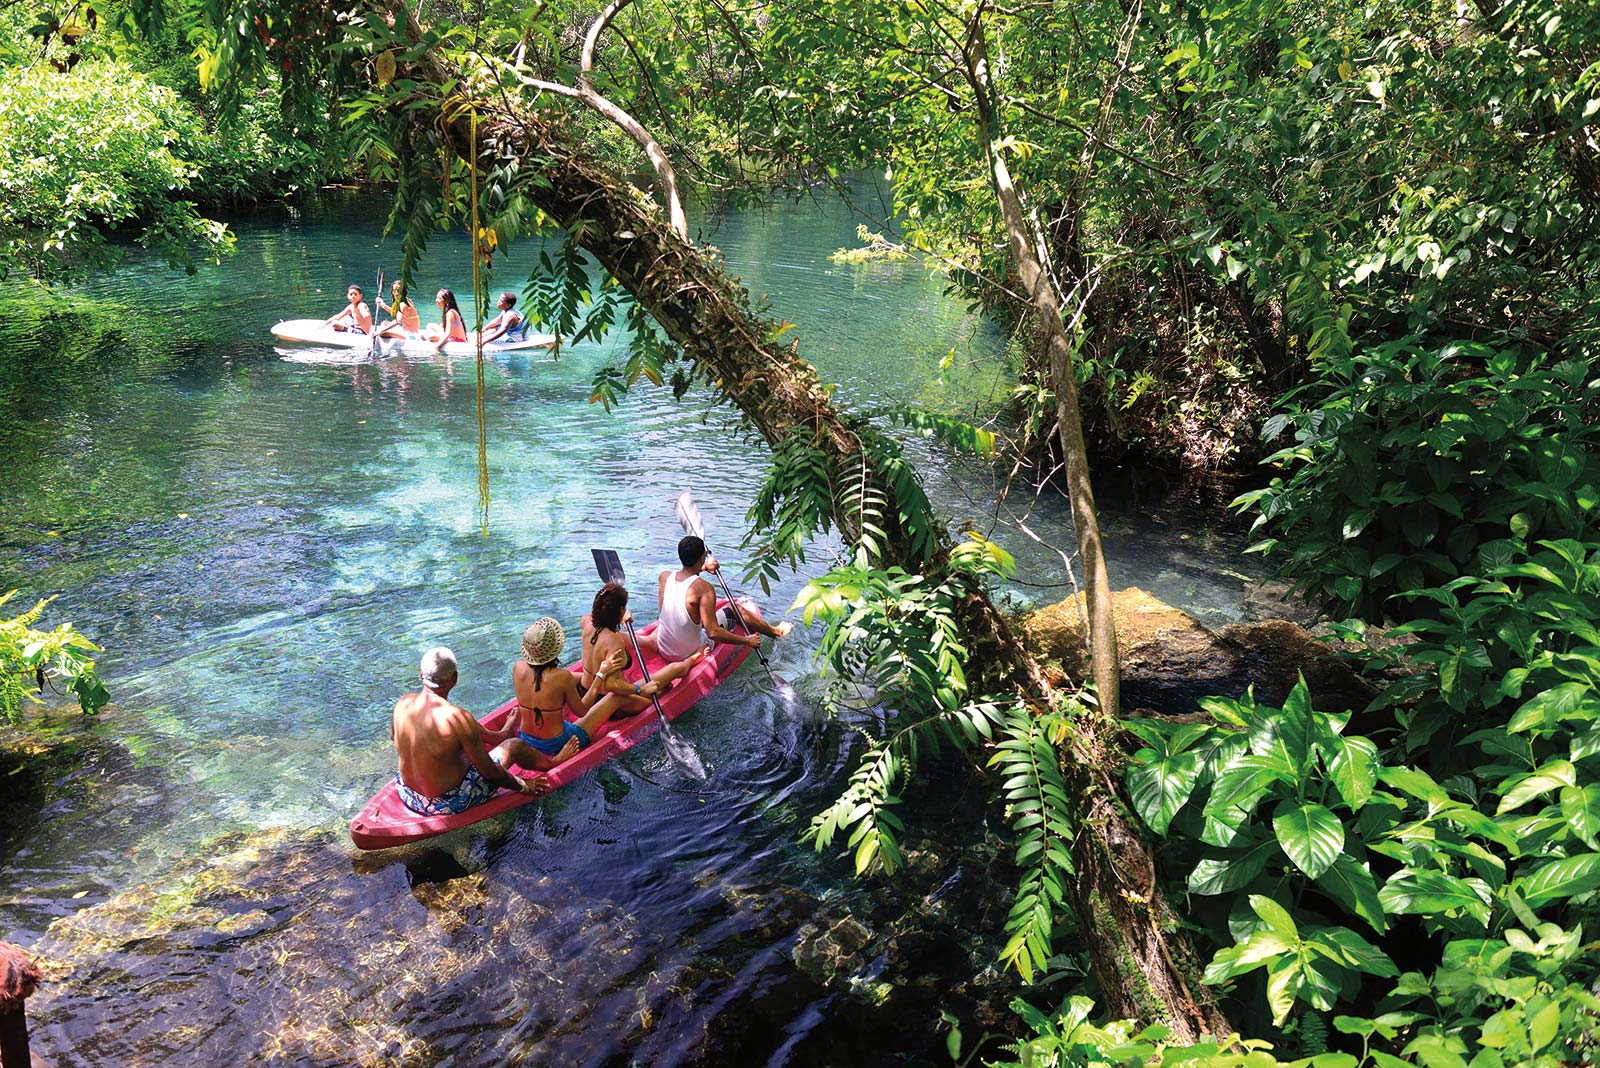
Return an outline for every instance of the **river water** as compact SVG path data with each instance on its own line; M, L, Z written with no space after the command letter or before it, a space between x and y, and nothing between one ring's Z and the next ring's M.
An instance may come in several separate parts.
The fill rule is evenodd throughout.
M70 620L107 648L100 662L116 702L89 731L84 763L39 786L38 804L0 825L0 935L76 963L32 1003L36 1048L60 1064L368 1064L878 1063L922 1056L934 1020L877 1031L796 972L790 951L817 903L883 895L798 841L801 829L849 777L853 734L820 719L809 637L799 633L772 652L799 692L773 691L754 660L678 724L712 768L705 783L681 780L652 741L549 799L426 846L363 857L343 837L344 822L393 770L386 716L429 644L450 644L462 662L458 702L482 711L503 699L522 627L545 613L574 625L595 590L589 547L613 547L643 584L674 557L676 493L692 488L724 557L732 560L767 453L698 390L679 402L645 382L611 414L589 401L594 373L617 356L610 345L492 359L485 371L490 506L487 536L477 525L475 362L434 356L352 361L334 352L277 352L266 329L275 319L331 315L348 285L397 268L397 241L381 239L382 202L353 194L235 218L238 254L190 279L138 256L82 291L100 310L0 336L0 589L21 588L19 600L58 593L48 621ZM804 201L699 221L753 293L764 293L841 399L860 408L908 401L967 416L993 414L1005 394L1004 340L917 265L836 266L826 255L854 242L855 219L833 204ZM1211 622L1237 616L1248 577L1237 534L1182 506L1138 507L1108 488L1102 495L1114 583L1139 586ZM989 473L915 444L933 499L950 518L993 527ZM1019 556L1018 602L1065 595L1057 554L1001 525L994 536ZM440 284L471 292L464 239L438 235L419 271L419 307ZM1045 541L1071 544L1064 505L1046 492L1028 522ZM497 262L494 286L519 289L538 247L530 243ZM764 601L769 618L784 615L806 576L786 576Z

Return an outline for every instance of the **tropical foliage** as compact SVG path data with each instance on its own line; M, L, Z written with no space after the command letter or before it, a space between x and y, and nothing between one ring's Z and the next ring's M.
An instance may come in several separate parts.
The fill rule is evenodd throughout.
M142 244L161 250L176 265L193 270L198 260L226 252L232 240L224 225L202 218L190 202L172 195L189 187L197 172L183 148L199 141L200 128L177 94L113 63L89 60L64 73L45 66L0 71L0 108L9 118L0 131L0 272L18 269L48 280L106 264L116 257L110 234L120 227Z
M751 7L632 3L596 42L592 4L496 5L445 15L262 2L251 16L147 0L131 11L150 48L146 74L130 76L60 17L35 35L49 64L3 71L8 114L31 116L0 134L9 262L46 277L105 261L114 234L133 233L184 261L226 245L189 199L251 186L196 143L240 120L296 138L307 161L332 137L325 100L340 100L352 157L393 187L406 274L441 226L468 226L482 272L509 241L549 228L539 200L562 176L558 160L472 150L491 95L618 167L637 166L639 147L580 101L597 93L648 121L687 174L733 200L769 184L829 182L849 197L863 168L887 175L889 205L867 233L930 256L969 297L1028 334L992 164L1009 167L1064 311L1072 378L1053 377L1040 346L1024 346L1016 393L1023 451L1053 438L1054 386L1081 384L1103 441L1210 464L1244 453L1271 401L1297 387L1264 436L1294 433L1269 485L1240 499L1295 586L1332 614L1382 694L1369 709L1326 709L1301 685L1277 708L1246 698L1203 702L1204 722L1111 721L1088 693L1017 685L981 655L1007 639L982 597L1014 564L987 538L950 540L897 436L910 430L992 457L993 433L921 412L854 412L782 435L749 515L752 576L765 584L836 536L844 555L798 599L834 679L830 707L862 736L857 772L808 830L817 848L845 847L858 871L891 874L900 866L901 803L934 746L986 749L1016 846L1017 891L1000 956L1028 982L1045 977L1083 871L1074 850L1097 827L1069 770L1129 737L1126 800L1161 847L1168 887L1206 960L1193 977L1253 1039L1194 1046L1141 1023L1098 1023L1083 996L1048 1015L1022 1001L1018 1064L1270 1064L1291 1055L1325 1068L1591 1063L1595 1051L1595 895L1600 892L1600 484L1593 455L1600 147L1600 8L1584 3L1321 5L1302 2L1018 4L788 0ZM608 407L637 382L732 388L675 348L582 248L616 238L577 223L538 265L525 290L533 318L574 339L625 332L624 355L595 375L591 399ZM200 60L196 85L162 89L177 25ZM751 345L773 345L788 327L747 306ZM49 652L30 636L18 648L68 671L73 639ZM278 94L277 128L254 106Z
M0 620L0 723L15 724L25 703L40 700L38 694L47 687L53 690L56 680L64 680L69 692L74 695L85 712L95 713L109 701L109 694L97 674L92 656L100 648L66 622L46 632L35 628L45 612L50 600L42 600L25 613ZM15 590L0 596L0 608L17 595Z

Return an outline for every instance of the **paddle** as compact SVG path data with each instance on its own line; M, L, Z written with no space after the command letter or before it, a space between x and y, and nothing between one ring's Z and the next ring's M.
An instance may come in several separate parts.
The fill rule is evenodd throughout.
M703 518L689 491L683 491L678 497L675 508L677 517L685 533L705 541L705 531ZM746 634L754 634L746 622L730 589L719 568L715 573L723 593L731 607L736 621ZM759 644L754 650L775 688L782 686ZM707 554L712 552L707 544Z
M673 732L656 696L652 694L651 703L661 722L664 745L670 759L689 775L703 781L707 776L703 763L694 747ZM592 549L591 553L601 582L613 582L625 588L625 573L617 553L612 550ZM634 651L635 661L639 666L646 683L652 681L632 624L624 618L624 624Z
M376 313L383 299L384 272L381 266L377 269L376 284L376 291L372 308L373 314L373 324L371 332L370 357L377 358L381 353L381 341L376 326L378 321Z

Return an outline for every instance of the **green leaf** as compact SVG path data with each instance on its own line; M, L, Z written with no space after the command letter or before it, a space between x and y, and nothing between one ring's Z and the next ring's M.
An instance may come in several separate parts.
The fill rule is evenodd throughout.
M1530 1048L1533 1052L1538 1052L1554 1040L1559 1030L1560 1024L1561 1006L1559 1002L1553 1001L1537 1012L1529 1022Z
M1275 783L1290 781L1289 771L1282 760L1276 757L1248 756L1241 758L1217 777L1204 808L1206 818L1233 832L1251 815L1263 796ZM1209 831L1201 837L1209 844L1226 844L1215 841Z
M1237 945L1219 950L1203 973L1202 981L1210 985L1215 985L1265 965L1285 954L1294 953L1294 943L1269 930L1258 930L1243 938Z
M1520 807L1535 798L1565 786L1574 786L1576 772L1573 763L1564 759L1549 762L1534 772L1515 780L1516 784L1503 796L1496 810L1496 815L1503 815Z
M1570 786L1561 790L1560 801L1562 814L1575 835L1592 849L1600 850L1600 787L1600 785L1591 784L1580 789Z
M1535 695L1521 705L1508 723L1507 730L1515 734L1537 727L1551 726L1571 716L1579 714L1584 705L1591 702L1593 686L1576 682L1566 682L1554 686Z
M1149 761L1147 764L1130 767L1127 776L1128 787L1135 809L1154 834L1164 835L1173 817L1189 799L1200 772L1200 754L1192 750Z
M1352 736L1341 739L1339 747L1330 764L1329 770L1335 786L1346 803L1354 811L1359 811L1370 797L1377 781L1377 749L1375 743L1364 737Z
M1377 774L1384 783L1432 806L1443 805L1450 801L1449 794L1425 772L1411 767L1382 767Z
M1367 868L1347 853L1342 853L1317 881L1318 885L1352 913L1364 920L1380 935L1387 930L1387 917L1379 897L1375 878Z
M1307 940L1319 950L1349 968L1380 977L1395 977L1400 973L1390 957L1348 928L1340 927L1319 928L1308 934Z
M1310 769L1313 742L1315 735L1315 714L1312 709L1309 690L1302 675L1285 699L1281 714L1277 719L1276 732L1287 758L1290 771L1297 780L1302 780Z
M1600 887L1600 853L1588 853L1554 861L1515 881L1514 886L1529 906L1536 908L1554 901L1575 897Z
M1478 880L1467 881L1441 872L1407 868L1394 875L1379 892L1379 899L1388 914L1424 914L1462 910L1487 924L1489 895L1486 886L1481 893L1474 887L1484 885Z
M1264 839L1242 848L1231 850L1221 856L1206 858L1199 861L1189 875L1188 888L1193 893L1203 895L1220 894L1249 885L1261 874L1270 858L1278 853L1276 841Z
M1333 813L1322 805L1310 804L1294 805L1287 803L1278 807L1273 819L1273 827L1277 840L1293 863L1313 880L1325 873L1343 850L1345 838L1343 825Z
M1304 981L1302 959L1297 955L1280 958L1269 964L1267 990L1268 1002L1273 1014L1274 1025L1281 1026L1291 1010Z
M1294 920L1286 909L1271 898L1264 895L1253 894L1248 897L1248 902L1251 908L1270 930L1287 940L1298 941L1299 935Z

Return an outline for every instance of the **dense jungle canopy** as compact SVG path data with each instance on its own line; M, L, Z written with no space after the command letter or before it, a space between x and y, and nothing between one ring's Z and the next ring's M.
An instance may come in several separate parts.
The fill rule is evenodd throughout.
M1593 367L1600 317L1600 7L1578 0L1365 3L771 0L747 5L708 0L326 6L294 0L117 0L39 10L23 0L0 9L0 272L13 287L66 283L110 264L131 239L193 272L230 248L214 207L346 179L390 188L407 274L436 233L466 229L484 272L519 238L556 235L564 245L525 282L535 320L569 338L626 337L626 357L595 376L594 399L609 405L629 389L707 385L773 453L749 517L750 578L766 582L791 565L815 574L800 601L841 702L869 697L889 711L844 794L809 826L818 849L845 848L862 876L894 879L920 779L939 748L978 752L1015 839L1014 899L1001 963L1017 977L1016 1032L978 1050L985 1063L1268 1065L1307 1057L1319 1068L1592 1064L1600 1018L1593 935L1600 884L1600 380ZM1376 695L1365 707L1331 707L1303 682L1276 708L1247 696L1214 697L1180 718L1122 707L1111 593L1091 487L1094 467L1133 461L1250 472L1236 504ZM1013 394L1005 418L983 427L910 407L871 411L821 381L797 339L696 234L696 198L747 203L777 190L848 198L881 243L915 254L1009 332ZM1021 493L1044 487L1070 498L1090 657L1082 672L1043 661L989 596L1012 559L981 535L951 530L929 502L902 442L908 429L993 462ZM26 617L0 650L9 677L53 666L103 703L68 635L46 647ZM882 173L891 199L860 203L854 175ZM953 1020L949 1048L959 1064L974 1054L973 1027ZM1041 985L1071 954L1082 954L1081 982ZM807 548L830 532L846 549L831 567ZM47 295L16 314L51 314Z

